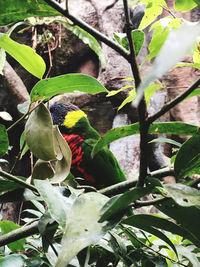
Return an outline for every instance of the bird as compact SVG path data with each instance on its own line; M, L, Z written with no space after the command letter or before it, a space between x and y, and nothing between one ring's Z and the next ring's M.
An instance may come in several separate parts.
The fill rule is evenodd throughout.
M69 103L57 103L50 106L50 111L52 118L53 124L58 126L61 133L64 138L68 144L72 152L72 160L71 167L70 171L74 177L79 177L84 178L85 184L93 186L97 189L105 188L105 187L121 182L126 181L125 175L120 167L118 162L108 147L102 148L93 158L91 155L92 150L97 141L100 137L99 133L91 126L89 121L85 112L78 107L73 104Z

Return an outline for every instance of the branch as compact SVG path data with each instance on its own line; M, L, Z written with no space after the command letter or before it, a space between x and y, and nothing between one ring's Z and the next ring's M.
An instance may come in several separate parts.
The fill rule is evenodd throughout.
M199 78L183 93L178 96L173 100L170 102L166 104L156 113L148 118L148 123L150 124L170 110L172 108L178 104L182 101L191 93L200 85L200 78Z
M22 180L17 177L2 170L0 170L0 174L1 176L13 181L23 186L24 187L29 189L35 192L35 193L39 193L38 192L35 186L32 185Z
M118 194L122 193L131 188L136 186L136 185L138 181L138 176L137 178L122 182L118 183L102 189L98 191L99 193L104 194L109 196ZM170 168L167 167L165 168L154 171L150 173L150 176L153 176L157 178L161 178L166 176L173 175L174 173L174 171Z
M142 99L139 104L138 108L138 112L140 128L140 171L139 178L137 184L137 186L143 186L145 181L146 176L147 178L148 158L148 131L150 124L148 124L146 120L147 116L147 109L145 100L144 95L143 95ZM130 14L128 5L127 0L123 0L125 17L126 19L126 24L127 38L129 43L130 51L130 63L132 71L135 81L136 91L139 86L141 82L141 79L138 64L137 66L136 54L135 56L134 46L132 38L132 31L131 27Z
M106 44L110 47L114 49L116 51L128 61L130 61L130 54L121 46L109 39L109 38L98 31L83 21L77 18L70 14L67 10L63 9L60 5L56 3L52 0L45 0L46 4L47 3L56 10L69 19L76 25L80 27L86 31L100 41L101 41Z

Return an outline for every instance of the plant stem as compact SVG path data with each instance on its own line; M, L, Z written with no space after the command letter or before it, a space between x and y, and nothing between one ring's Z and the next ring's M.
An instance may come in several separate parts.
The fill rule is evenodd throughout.
M32 185L22 180L17 177L2 170L0 170L0 175L19 184L26 188L27 188L37 193L38 193L38 192L35 186Z
M138 179L138 177L134 178L136 179L132 179L124 182L121 182L117 184L115 184L100 190L98 192L109 196L111 195L115 195L121 193L122 193L131 188L136 186ZM165 168L154 171L150 173L150 176L154 176L157 178L161 178L169 175L173 175L174 171L170 168L167 167Z
M145 100L144 95L143 96L138 106L138 112L140 128L140 171L139 178L137 184L137 186L144 186L145 178L147 177L148 159L148 130L150 125L147 121L147 109ZM136 92L141 82L141 79L139 69L136 58L133 41L132 36L132 31L131 27L130 14L127 0L123 0L124 10L126 21L126 26L127 38L129 43L130 53L130 63L132 71L135 80Z
M108 45L108 46L112 48L129 61L130 61L130 56L129 52L115 42L114 42L106 36L101 33L83 21L75 17L68 12L68 10L63 9L61 6L52 0L45 0L46 4L47 3L56 10L69 19L76 25L80 27L96 38L100 41L101 41Z
M182 101L191 93L200 85L200 78L198 78L187 90L178 96L173 100L166 104L156 113L148 118L148 123L150 124L163 115L167 112L172 108L178 104Z

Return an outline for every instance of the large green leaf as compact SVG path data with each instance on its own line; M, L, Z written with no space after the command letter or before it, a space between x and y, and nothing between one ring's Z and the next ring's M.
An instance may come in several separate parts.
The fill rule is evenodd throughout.
M19 228L20 228L20 226L11 221L1 221L0 224L0 226L2 234L6 234L10 232ZM23 248L23 247L25 243L25 239L21 239L17 240L9 244L8 245L9 249L13 252L19 251L24 249Z
M52 119L50 113L46 107L41 103L40 105L33 110L28 119L25 126L25 131L26 141L31 151L38 159L41 159L46 161L51 160L55 160L56 158L56 153L54 147L53 130L53 126Z
M173 200L172 199L170 200L166 200L166 201L155 205L158 209L168 216L175 220L178 224L191 234L193 238L191 239L190 237L190 239L198 248L200 245L200 232L199 228L200 214L200 209L194 206L188 207L183 207L179 205Z
M61 15L60 13L51 7L42 0L20 0L14 1L16 0L11 0L3 1L5 0L0 0L0 25L6 25L12 22L14 22L25 19L25 18L37 16L35 17L44 17L57 16Z
M195 1L191 0L176 0L174 4L174 9L178 11L185 12L190 10L197 6L197 2L196 4Z
M2 48L14 58L28 71L35 76L41 79L45 71L46 67L46 65L43 59L37 54L34 51L31 47L24 45L18 43L14 41L6 34L0 33L0 47Z
M176 158L174 164L174 169L175 175L177 179L185 177L192 174L200 174L200 134L196 134L193 136L184 143L180 148L176 156Z
M14 182L15 181L4 180L6 179L1 178L0 181L0 192L12 191L18 188L23 188L23 186L19 184ZM25 180L24 178L23 180Z
M9 142L7 132L5 126L0 124L0 157L2 157L8 150Z
M67 214L67 219L66 228L62 240L61 245L62 245L61 249L59 253L58 260L56 267L66 267L71 260L80 251L84 248L92 244L96 244L101 238L105 233L104 223L99 223L100 211L102 207L109 198L99 193L94 192L90 192L82 195L76 199L74 203L71 208Z
M198 127L193 125L188 124L181 122L165 122L163 123L154 123L150 126L149 131L149 133L154 134L162 134L166 133L167 134L188 135L192 135L198 132ZM92 152L92 156L93 156L105 146L112 142L121 138L135 134L139 134L139 123L135 123L127 126L123 126L116 128L112 129L104 135L104 137L98 140L98 141L94 147Z
M52 78L45 79L38 82L33 88L30 95L31 95L31 101L33 102L35 101L47 99L58 94L67 93L71 93L75 91L80 91L85 92L91 94L95 94L101 92L108 92L105 87L94 78L90 76L82 74L65 74L67 75L63 75Z
M125 192L125 193L110 199L101 210L102 215L100 219L100 222L111 219L114 216L126 210L130 204L133 204L134 202L152 191L152 187L139 188L139 187L132 190Z

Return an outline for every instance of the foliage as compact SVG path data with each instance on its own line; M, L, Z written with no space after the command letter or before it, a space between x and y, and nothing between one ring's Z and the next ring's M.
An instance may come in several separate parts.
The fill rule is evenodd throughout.
M174 173L178 184L164 186L157 175L142 177L142 173L138 174L138 182L144 180L142 186L132 187L130 181L115 185L98 192L88 192L79 188L70 175L71 151L57 128L53 124L48 108L48 100L57 94L73 92L77 90L93 94L109 91L94 78L83 74L67 74L42 80L45 70L45 64L42 58L29 47L18 43L10 38L10 34L19 25L23 25L24 21L13 25L7 33L0 33L0 74L2 72L7 52L20 63L26 70L40 79L31 90L30 100L19 107L24 115L22 119L27 118L24 132L20 139L21 159L29 148L36 159L29 185L24 177L17 177L0 169L0 204L12 201L31 201L33 207L22 211L28 213L23 220L29 225L20 226L8 221L0 221L1 234L0 245L7 245L1 251L0 266L91 266L177 266L176 264L184 266L198 266L200 257L200 235L199 231L200 209L200 194L198 189L192 187L200 181L187 181L187 177L192 174L200 174L199 161L199 148L200 138L198 126L177 122L153 122L173 106L187 98L199 94L199 80L193 85L175 102L167 104L156 114L144 121L110 130L105 136L97 141L92 152L92 157L110 143L118 139L135 134L166 134L191 136L183 145L171 139L159 137L152 142L167 142L178 147L174 162ZM164 87L154 82L173 67L184 66L179 62L189 51L192 55L193 63L189 65L199 69L200 59L198 38L200 26L199 22L190 22L170 16L160 19L158 17L164 9L171 13L164 0L142 1L130 1L131 5L145 4L145 14L138 29L130 32L133 48L127 33L113 33L116 42L101 37L106 44L125 55L132 53L136 56L131 58L129 63L135 63L145 38L144 29L150 26L152 37L144 64L155 57L152 68L138 88L134 83L138 77L133 70L133 78L125 79L131 83L117 91L110 91L107 96L112 96L126 89L130 89L128 98L124 100L119 108L133 101L137 107L144 96L148 104L156 89ZM27 1L0 0L1 11L0 25L5 25L29 18L30 24L30 17L60 16L60 8L52 8L52 1L31 0ZM53 18L50 22L55 21L61 22L86 43L97 53L104 68L106 64L100 45L95 38L97 32L90 27L86 30L85 24L73 25L64 19ZM0 156L2 161L9 148L8 130L4 125L0 125ZM200 5L199 1L176 0L173 9L184 12ZM134 214L130 207L143 207L145 213ZM151 213L154 206L163 213L163 215ZM119 192L110 197L106 196L115 188ZM151 200L141 201L144 196ZM9 120L8 114L0 114L5 117ZM143 133L142 122L146 127ZM41 19L34 24L41 23Z

